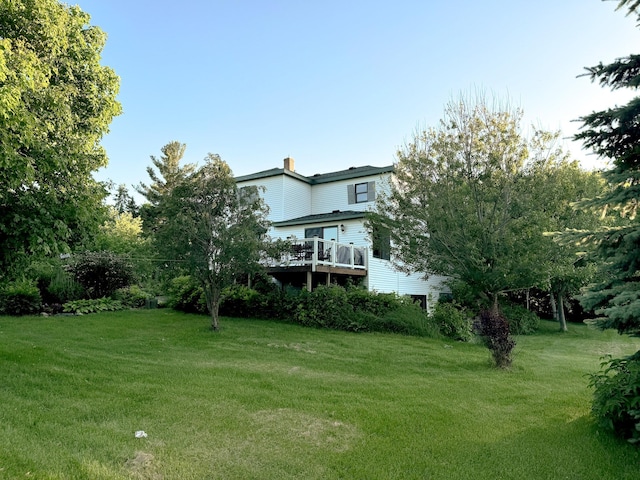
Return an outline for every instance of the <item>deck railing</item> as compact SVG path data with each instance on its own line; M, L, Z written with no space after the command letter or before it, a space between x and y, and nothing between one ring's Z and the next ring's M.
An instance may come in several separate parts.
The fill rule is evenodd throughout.
M279 266L283 267L296 266L311 265L311 271L316 271L318 265L323 265L341 268L367 270L367 247L361 246L356 246L351 243L347 244L339 243L333 240L326 240L316 236L312 238L296 239L287 239L290 243L291 247L286 251L277 259L270 259L268 263L272 266Z

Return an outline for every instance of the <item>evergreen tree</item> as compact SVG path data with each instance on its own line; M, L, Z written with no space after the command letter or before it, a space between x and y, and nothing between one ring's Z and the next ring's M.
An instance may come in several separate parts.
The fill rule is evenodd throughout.
M134 198L130 195L127 188L125 184L120 184L117 189L114 195L114 207L118 213L122 214L125 213L130 213L134 217L138 217L138 207L135 202Z
M640 192L640 97L636 96L625 105L617 106L582 117L583 131L574 136L600 156L611 160L613 166L603 174L611 189L604 195L584 204L601 209L606 213L624 219L616 225L590 234L585 238L596 246L596 253L600 261L599 283L592 285L582 298L583 305L602 315L595 323L602 329L613 328L621 334L640 336L640 223L636 215ZM604 361L602 372L591 376L591 385L594 389L593 412L602 424L633 443L640 441L640 350L631 356ZM602 64L586 69L592 80L612 89L627 88L634 90L640 86L640 55L632 54L606 65ZM629 13L639 15L640 0L620 0L618 8L626 7Z
M152 206L158 206L161 202L163 197L167 196L180 181L193 173L196 165L188 164L180 166L187 145L176 141L172 141L160 149L163 155L158 158L154 156L150 156L153 166L157 168L157 173L152 166L147 167L147 172L152 182L148 185L142 183L135 189L142 195L143 195Z
M597 254L601 260L600 282L592 286L582 299L583 305L603 315L597 324L602 328L615 328L620 332L640 337L640 226L636 214L640 193L640 97L635 97L627 104L592 113L581 118L583 130L575 136L601 157L611 160L613 166L602 174L611 187L606 194L588 201L585 205L601 209L609 215L618 215L622 218L617 225L589 234L588 239L597 246ZM590 79L614 90L622 88L637 89L640 84L640 55L633 54L608 64L601 64L587 69ZM636 13L640 4L636 1L622 0L617 8L628 7L630 13Z
M139 214L143 220L143 228L146 233L156 232L166 219L164 208L165 201L169 198L176 186L195 171L195 164L180 165L187 145L176 141L172 141L160 149L163 155L159 157L151 156L151 160L157 171L151 166L147 167L147 172L151 180L149 186L141 182L136 188L137 192L144 196L148 203L143 204L139 210Z

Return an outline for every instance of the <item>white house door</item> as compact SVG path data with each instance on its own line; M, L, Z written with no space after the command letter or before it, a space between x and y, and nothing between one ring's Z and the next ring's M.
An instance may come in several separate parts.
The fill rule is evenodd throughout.
M338 241L338 228L336 227L324 227L323 232L323 238L326 240L333 240Z
M305 229L305 238L311 238L315 235L325 240L333 240L338 241L338 226L332 226L330 227L319 227L309 228Z

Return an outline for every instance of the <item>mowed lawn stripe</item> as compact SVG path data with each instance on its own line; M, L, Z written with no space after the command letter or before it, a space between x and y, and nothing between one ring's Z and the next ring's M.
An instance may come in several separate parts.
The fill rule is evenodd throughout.
M558 333L556 325L546 321L538 334L519 338L513 368L507 372L492 368L488 351L481 345L387 334L358 334L305 328L285 323L224 318L221 333L209 332L207 317L162 310L148 310L69 317L0 317L0 478L89 479L168 478L183 479L311 478L485 479L508 478L636 479L640 462L639 450L597 429L590 415L591 392L585 375L598 369L601 354L624 355L640 349L640 341L571 324L569 334ZM145 430L147 438L134 438L136 430Z

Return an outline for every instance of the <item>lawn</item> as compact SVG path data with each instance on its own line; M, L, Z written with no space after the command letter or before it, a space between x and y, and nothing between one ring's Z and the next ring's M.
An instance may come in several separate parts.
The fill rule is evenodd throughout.
M622 356L640 348L640 341L571 324L568 334L557 333L555 325L545 321L538 335L518 338L513 369L501 372L490 366L488 351L479 345L385 334L357 334L310 329L283 323L223 318L221 333L208 331L208 318L165 310L149 310L80 316L0 318L0 479L469 479L637 479L640 475L640 450L599 431L590 415L591 392L585 375L598 369L601 355ZM140 429L148 436L135 438Z

